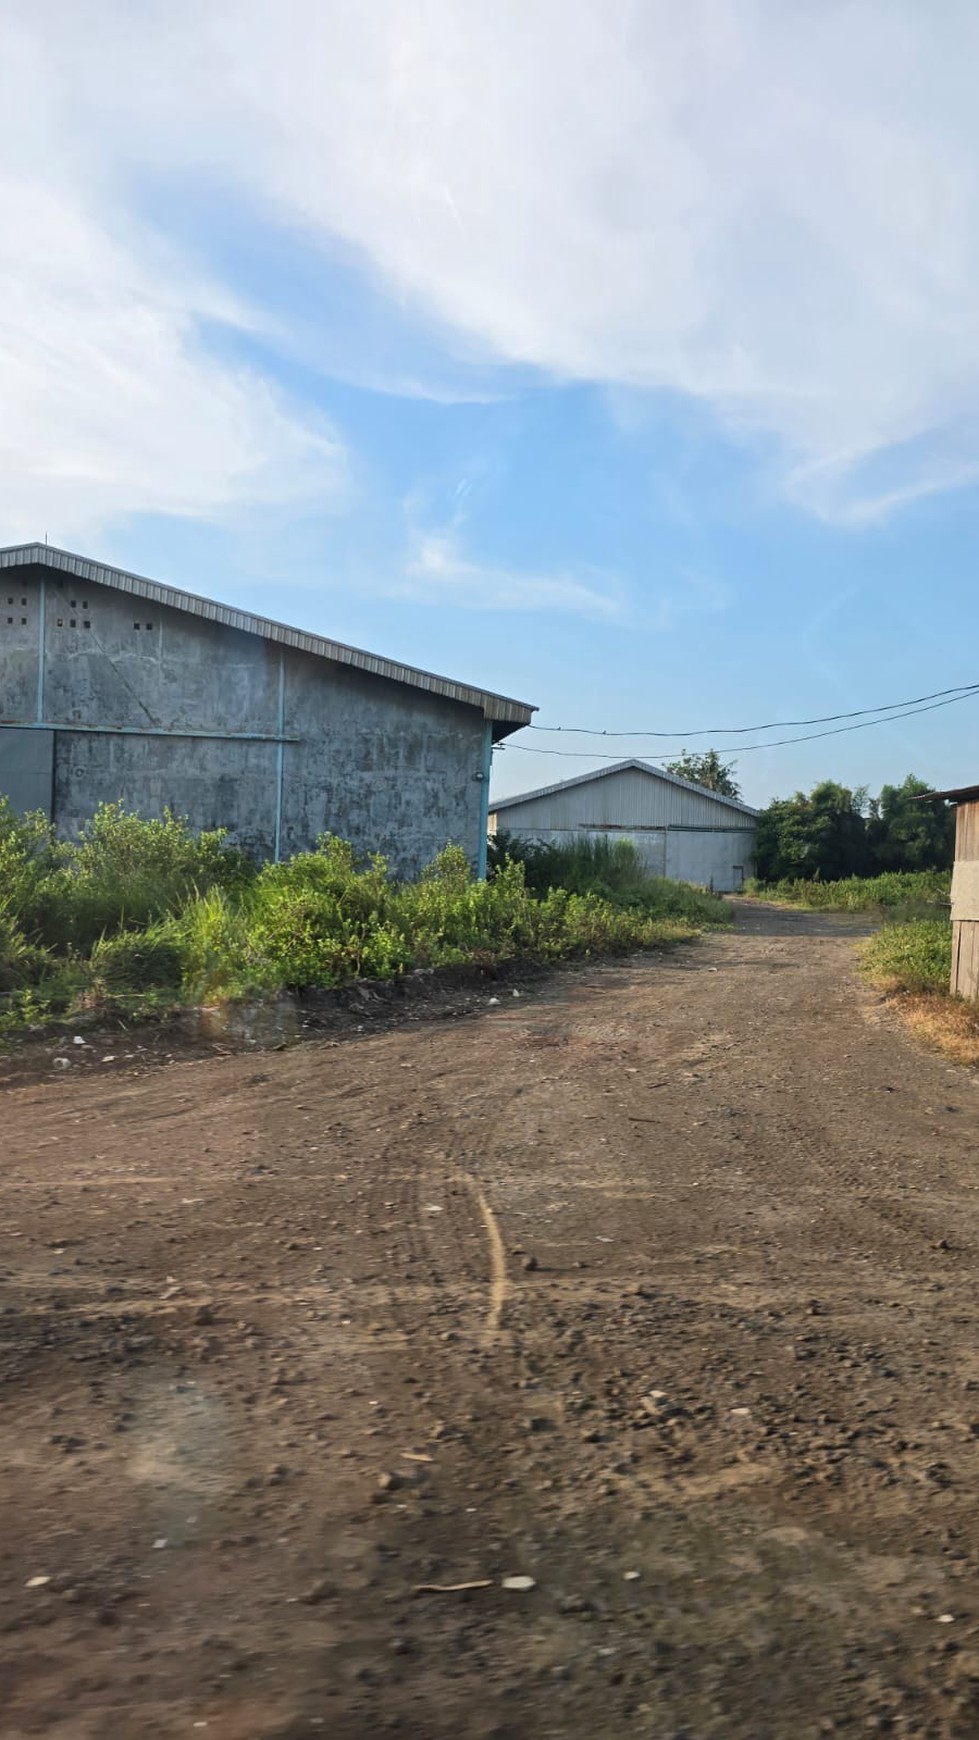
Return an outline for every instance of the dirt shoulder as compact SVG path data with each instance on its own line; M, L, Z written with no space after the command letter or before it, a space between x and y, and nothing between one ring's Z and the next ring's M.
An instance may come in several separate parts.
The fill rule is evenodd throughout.
M872 1731L966 1738L979 1732L979 1353L974 1332L979 1221L979 1077L919 1050L853 972L854 921L740 903L740 929L661 960L570 975L501 999L476 1020L434 1022L259 1054L198 1057L112 1076L84 1071L2 1092L2 1180L0 1734L98 1740L204 1733L218 1740L375 1736L686 1736L686 1740L765 1740ZM487 1581L490 1587L434 1594L419 1588ZM515 1573L535 1579L528 1591L501 1587Z

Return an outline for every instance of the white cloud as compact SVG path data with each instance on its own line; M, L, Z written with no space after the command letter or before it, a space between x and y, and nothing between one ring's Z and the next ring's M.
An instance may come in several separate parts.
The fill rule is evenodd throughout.
M623 606L616 583L609 576L589 576L594 584L572 573L538 574L470 560L461 547L455 528L416 533L403 577L389 587L389 596L412 598L422 602L488 610L536 610L576 614L594 618L614 619L622 614Z
M106 198L98 180L96 139L74 157L58 112L59 90L34 40L8 26L0 42L0 90L5 116L5 140L0 159L0 543L48 535L57 544L83 540L122 515L149 512L218 521L247 505L316 502L327 508L343 495L347 473L343 445L327 423L295 413L263 378L210 355L200 336L201 322L247 327L249 317L228 292L201 280Z
M979 12L965 0L925 8L918 0L686 0L445 0L407 1L269 0L103 0L92 9L61 0L7 0L44 73L46 130L29 114L22 133L6 116L4 151L40 152L64 183L89 186L122 210L129 179L174 168L239 188L266 214L324 245L342 241L402 306L427 312L459 349L576 378L700 399L774 467L781 487L812 511L856 524L970 477L979 449L979 127L972 86L979 42ZM291 471L290 442L317 462L316 437L293 420L241 415L255 388L204 361L189 336L196 308L179 281L114 291L133 324L120 366L127 382L147 317L164 357L175 359L170 429L178 440L201 382L217 396L193 449L204 465L201 497L238 491L271 454L271 476ZM195 463L181 468L181 490L194 494ZM227 456L211 478L211 447Z

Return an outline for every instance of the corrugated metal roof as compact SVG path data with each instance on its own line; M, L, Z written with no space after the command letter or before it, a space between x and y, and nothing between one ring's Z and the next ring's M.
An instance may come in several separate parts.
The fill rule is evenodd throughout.
M104 586L235 629L481 710L486 719L514 730L528 724L537 708L529 704L447 679L199 596L177 588L40 543L0 547L0 570L41 565L83 581Z
M950 801L962 801L967 802L979 799L979 784L967 787L942 791L937 791L920 794L916 801L927 801L931 799L942 799Z
M641 771L700 797L706 797L751 817L756 817L760 812L737 800L712 791L701 785L683 779L641 759L628 758L606 767L491 803L490 810L494 814L532 800L551 796L630 769Z

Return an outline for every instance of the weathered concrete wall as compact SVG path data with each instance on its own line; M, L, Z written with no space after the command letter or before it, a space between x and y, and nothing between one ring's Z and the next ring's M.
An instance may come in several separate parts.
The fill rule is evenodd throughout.
M484 722L477 711L342 667L325 667L311 656L288 654L285 690L285 732L300 741L286 745L284 756L283 850L287 855L326 830L367 845L415 872L450 840L462 844L474 861L479 843L480 782Z
M283 713L281 843L283 856L311 846L324 830L349 838L360 851L383 851L402 874L414 874L449 841L461 843L475 863L480 835L484 721L479 710L341 666L103 588L48 574L45 588L42 705L39 719L40 572L24 568L0 593L0 724L54 727L53 817L61 832L75 832L100 802L119 800L149 816L169 807L199 827L226 826L234 840L261 855L272 856L275 841L281 663ZM0 735L0 784L23 789L18 762L34 747L30 729ZM264 741L166 733L194 732L264 734Z
M272 855L274 843L276 746L271 743L232 742L193 738L82 733L69 730L55 732L54 801L52 814L60 833L75 835L100 803L123 799L127 807L147 816L160 816L166 808L188 817L196 829L220 827L228 829L232 841L260 857Z

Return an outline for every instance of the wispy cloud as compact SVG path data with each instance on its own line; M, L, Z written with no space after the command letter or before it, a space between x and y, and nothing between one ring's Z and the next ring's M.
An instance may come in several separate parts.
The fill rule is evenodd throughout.
M100 481L121 449L128 486L204 512L265 478L275 491L332 468L336 442L289 407L270 411L254 381L219 369L195 341L200 289L170 267L158 271L124 214L140 175L192 174L251 202L257 226L290 227L325 252L340 244L394 306L425 314L448 352L532 367L555 377L682 394L708 405L737 438L778 454L779 484L800 506L855 525L972 478L979 404L979 128L970 73L979 52L979 11L960 4L928 9L917 0L855 0L849 5L793 6L782 0L648 0L498 0L494 5L378 0L358 8L337 0L158 0L80 8L69 0L6 0L0 81L15 192L0 215L19 270L26 245L53 268L56 293L45 296L42 270L27 291L37 316L0 294L7 357L27 356L16 405L36 460L19 478L41 477L51 446L72 468L90 457ZM18 235L17 202L29 201L39 174L67 201L68 266L60 266L50 233ZM72 414L59 450L54 404L60 396ZM117 424L103 408L121 384ZM94 284L100 318L86 304Z
M473 560L464 553L456 529L417 533L402 575L387 588L388 595L435 604L494 611L553 611L609 620L620 618L625 611L621 590L611 576L590 575L587 579L571 573L538 574Z
M86 150L72 151L73 136L58 108L64 94L35 38L9 21L0 32L0 94L9 129L0 166L0 524L3 542L49 534L54 542L81 541L125 514L150 513L221 522L248 506L315 503L326 512L340 504L348 488L344 443L327 420L292 406L261 373L226 363L210 351L203 336L206 327L248 328L249 313L229 288L192 269L157 237L123 215Z

